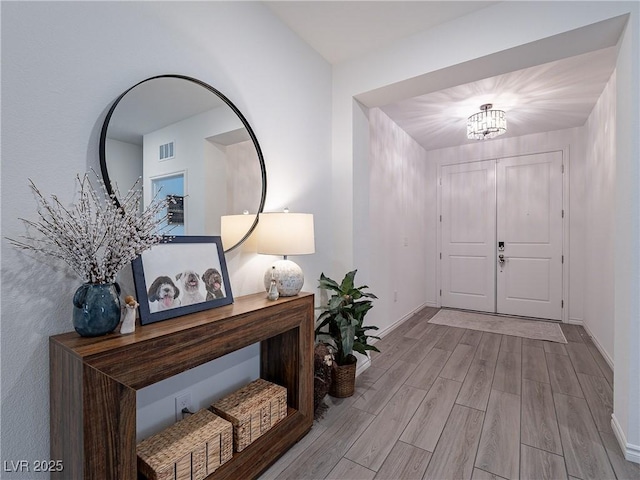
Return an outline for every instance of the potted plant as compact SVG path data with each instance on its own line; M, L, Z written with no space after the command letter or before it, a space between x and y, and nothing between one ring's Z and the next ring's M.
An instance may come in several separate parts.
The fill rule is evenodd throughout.
M364 317L372 307L372 299L378 298L373 294L363 290L370 288L365 285L356 287L354 281L357 269L347 273L340 284L322 274L319 280L319 287L333 292L327 304L318 308L323 311L318 318L316 330L316 339L328 343L335 350L335 362L334 377L329 394L335 397L344 398L352 395L355 388L355 375L357 358L353 355L354 351L366 356L368 351L379 351L376 347L368 343L369 339L378 339L379 337L367 334L371 330L379 330L376 326L363 326Z

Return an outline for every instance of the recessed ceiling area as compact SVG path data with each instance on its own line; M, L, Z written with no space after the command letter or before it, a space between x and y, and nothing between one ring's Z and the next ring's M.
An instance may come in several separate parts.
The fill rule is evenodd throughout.
M474 82L452 87L383 106L382 110L396 123L427 150L435 149L477 142L466 138L466 118L479 111L481 104L492 103L494 108L505 111L507 119L507 132L502 138L583 126L615 68L616 52L615 46L577 56L527 68Z
M403 129L427 150L478 142L466 139L466 119L487 102L506 112L508 128L502 138L583 126L615 68L617 41L627 20L622 16L609 20L514 49L435 72L401 82L358 94L355 98L368 107L378 106ZM367 54L418 33L501 2L401 1L269 1L264 3L288 26L333 65Z

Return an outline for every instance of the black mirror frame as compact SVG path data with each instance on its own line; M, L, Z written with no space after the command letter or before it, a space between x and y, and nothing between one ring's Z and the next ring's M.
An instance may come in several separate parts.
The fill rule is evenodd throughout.
M215 88L204 82L192 77L176 74L165 74L150 77L137 83L118 96L107 113L101 130L99 146L99 156L101 173L107 190L110 195L115 193L113 189L107 168L106 151L106 144L107 132L110 120L117 106L127 93L138 86L149 81L161 78L175 78L193 82L208 90L219 97L238 117L249 134L257 153L261 171L262 189L260 203L256 214L256 218L246 234L234 245L223 251L227 253L240 246L251 234L257 226L259 219L259 214L263 212L266 197L267 185L266 169L263 154L254 131L244 116L239 110L228 98ZM116 201L119 205L119 199L115 198Z

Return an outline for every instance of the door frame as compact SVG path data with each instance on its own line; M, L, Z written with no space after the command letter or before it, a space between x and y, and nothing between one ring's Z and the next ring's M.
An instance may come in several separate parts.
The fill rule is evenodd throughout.
M462 159L445 163L438 163L435 181L436 185L437 198L436 205L436 223L437 227L436 238L436 304L438 308L442 307L442 298L441 294L442 284L442 261L440 257L442 250L442 224L440 220L442 213L442 167L446 166L490 160L499 160L505 158L548 153L562 151L564 170L562 180L563 187L562 198L562 206L564 213L562 228L562 244L564 259L564 263L562 271L562 296L564 303L562 310L562 323L571 323L569 290L570 256L570 205L569 201L570 175L570 149L568 144L560 147L529 151L509 152L505 151L498 155L488 155L480 158L475 157L471 160ZM574 323L582 323L578 321Z

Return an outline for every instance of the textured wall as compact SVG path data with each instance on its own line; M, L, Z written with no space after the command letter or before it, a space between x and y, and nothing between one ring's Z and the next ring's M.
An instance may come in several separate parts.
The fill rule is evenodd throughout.
M196 77L214 86L232 100L252 125L265 155L270 186L266 210L288 206L294 211L315 213L317 254L295 258L308 275L305 290L315 291L316 280L328 259L329 217L323 196L330 178L330 129L331 67L259 3L249 2L2 2L2 235L14 237L25 232L16 217L35 218L35 202L27 186L28 176L47 193L56 193L64 203L72 202L75 174L97 166L99 132L108 107L122 91L141 80L162 73L177 73ZM71 330L71 296L81 281L53 262L15 252L2 240L1 407L1 461L49 459L48 336ZM228 259L234 296L261 291L263 274L273 257L235 252ZM181 378L140 399L149 404L186 387ZM155 404L149 422L173 416L173 399L165 407ZM11 474L3 471L2 478L38 479L35 474ZM125 290L133 288L130 277L121 279ZM252 376L255 368L247 365L243 372ZM205 382L207 372L192 381ZM252 363L242 353L238 361ZM221 370L212 365L209 376ZM257 365L256 350L251 355Z
M585 242L585 295L584 322L612 363L614 357L614 294L615 290L614 267L616 163L616 80L614 72L584 127L585 199Z
M370 256L365 281L379 298L370 314L369 322L379 326L381 330L388 328L408 314L428 303L434 304L433 291L428 281L434 274L433 269L427 269L427 259L432 257L436 235L431 226L433 219L428 213L435 200L435 183L425 150L377 107L369 111L371 145L370 150L369 183L369 232Z

